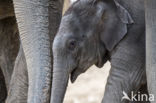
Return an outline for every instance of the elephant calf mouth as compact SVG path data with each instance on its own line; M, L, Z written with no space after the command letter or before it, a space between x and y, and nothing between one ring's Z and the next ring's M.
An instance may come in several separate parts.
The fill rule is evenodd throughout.
M78 77L80 73L78 72L78 68L76 68L78 67L74 68L72 72L71 71L70 79L73 84L77 78Z
M82 69L77 67L76 68L75 67L71 73L70 78L70 79L72 83L74 83L79 75L82 73L86 72L87 69Z

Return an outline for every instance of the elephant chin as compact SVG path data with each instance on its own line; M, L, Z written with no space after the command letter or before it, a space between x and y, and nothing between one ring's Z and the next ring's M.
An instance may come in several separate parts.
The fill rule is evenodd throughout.
M78 69L77 67L76 69L74 69L71 73L70 79L73 84L81 73Z

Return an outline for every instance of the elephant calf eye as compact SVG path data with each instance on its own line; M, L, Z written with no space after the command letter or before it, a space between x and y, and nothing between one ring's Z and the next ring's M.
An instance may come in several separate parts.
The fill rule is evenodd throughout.
M68 47L70 50L74 50L76 46L77 45L76 40L70 40L68 46Z

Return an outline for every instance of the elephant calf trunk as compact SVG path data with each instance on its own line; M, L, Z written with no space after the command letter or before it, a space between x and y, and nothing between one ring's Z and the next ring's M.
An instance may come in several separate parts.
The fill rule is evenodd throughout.
M69 73L65 70L68 70L61 64L62 66L57 66L60 65L60 64L56 63L54 58L54 67L53 76L52 91L51 99L51 103L63 103L64 96L66 91L67 86L69 77Z

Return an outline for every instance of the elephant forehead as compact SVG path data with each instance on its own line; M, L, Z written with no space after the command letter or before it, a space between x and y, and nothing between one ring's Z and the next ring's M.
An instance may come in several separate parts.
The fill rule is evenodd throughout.
M67 15L62 18L62 21L58 32L59 36L60 34L63 35L67 35L74 34L80 31L81 31L82 26L82 22L77 18L74 16L72 15L74 14L69 14L71 15Z

